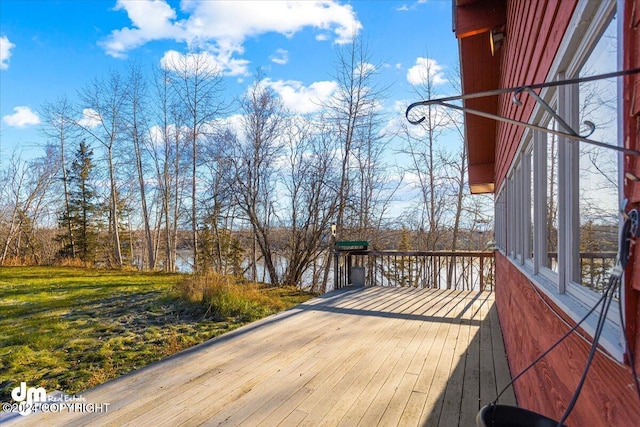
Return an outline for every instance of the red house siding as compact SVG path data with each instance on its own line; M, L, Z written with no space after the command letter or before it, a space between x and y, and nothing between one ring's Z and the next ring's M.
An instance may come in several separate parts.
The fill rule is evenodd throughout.
M636 247L634 256L627 266L626 277L626 293L627 336L632 337L631 347L634 348L636 370L640 372L640 310L640 251ZM624 77L625 89L623 93L624 142L627 147L640 150L640 74ZM624 20L623 26L624 30L623 42L624 44L623 65L625 69L640 68L640 0L625 1ZM628 181L625 184L625 197L629 199L631 207L640 208L640 186L638 182ZM625 171L640 176L640 158L632 156L625 156Z
M501 19L491 20L493 27L485 25L482 10L493 11L492 17L505 17L505 39L493 62L499 71L498 84L500 88L514 87L546 81L578 2L587 0L536 0L503 2L498 0L455 0L457 30L471 34L459 34L464 94L479 90L472 83L496 76L494 68L473 66L473 57L486 55L480 42L490 30L502 31ZM573 322L531 283L525 274L501 253L496 253L496 302L512 375L516 375L565 333ZM571 426L640 426L640 408L629 366L616 361L602 353L597 353L578 402L567 422ZM557 420L562 416L580 379L591 344L576 335L572 335L514 384L519 405ZM467 131L470 159L470 182L472 182L473 151L489 156L476 162L485 166L495 162L494 188L500 188L515 157L524 133L524 128L500 123L489 134L488 142L485 133ZM634 247L635 251L625 273L625 307L627 335L635 352L635 359L626 361L640 368L640 249ZM623 110L624 144L640 151L640 75L624 77ZM640 68L640 0L625 0L624 11L617 11L623 23L623 60L625 69ZM498 98L497 114L528 123L534 108L534 101L526 94L521 97L522 106L515 106L509 94ZM640 182L626 179L623 191L633 207L640 208ZM640 177L640 158L625 155L624 170ZM471 120L465 116L468 126Z
M500 84L501 88L514 87L529 84L544 82L557 52L577 2L573 0L533 0L507 2L507 21ZM525 128L500 124L498 128L496 155L496 189L500 188L502 182L515 155ZM500 98L498 110L499 115L526 122L533 111L534 104L533 98L526 96L522 96L523 106L518 107L512 101L510 94Z
M507 2L506 38L502 50L500 88L511 87L545 81L577 3L575 0L529 0ZM537 292L526 277L505 256L496 253L496 301L512 375L517 374L569 329L556 314L565 315ZM578 403L566 423L571 426L630 426L640 424L640 407L628 367L597 353ZM572 336L514 384L518 405L556 419L561 417L580 378L590 345L576 336ZM636 355L640 355L640 308L638 303L640 286L640 250L636 250L633 260L627 268L626 277L627 299L625 308L628 320L627 329ZM525 128L501 124L497 128L495 183L498 190L516 154ZM640 149L640 76L625 78L625 142L630 147ZM640 67L640 29L640 0L630 0L625 3L625 68ZM515 106L508 95L499 99L498 114L527 122L535 106L530 97L522 96L523 106ZM640 184L626 182L625 194L640 208ZM625 169L640 176L640 158L625 158ZM635 356L635 363L640 371L640 356Z
M531 284L509 260L497 252L496 257L496 303L511 371L514 376L531 363L533 359L549 347L569 329L548 306L560 312L550 301L544 301ZM518 405L557 420L561 417L570 400L581 375L590 345L574 334L566 340L518 380L514 384ZM640 420L640 407L636 393L632 386L632 377L627 367L597 353L578 401L566 424L570 426L633 426Z

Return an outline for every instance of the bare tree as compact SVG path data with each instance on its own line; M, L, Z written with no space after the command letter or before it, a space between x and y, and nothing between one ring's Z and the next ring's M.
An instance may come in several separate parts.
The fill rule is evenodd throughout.
M338 205L336 221L339 234L347 226L345 222L349 201L353 194L357 194L360 199L368 190L361 188L352 189L352 185L355 181L353 174L353 162L357 158L356 151L360 148L360 154L366 156L371 154L372 146L366 146L374 143L376 139L368 139L373 134L368 131L376 123L375 114L384 91L375 86L374 78L377 73L379 67L373 64L368 46L359 38L354 36L352 42L339 50L335 65L335 79L339 87L331 101L327 106L327 120L333 125L338 148L341 153L340 182L338 189ZM371 171L371 159L363 158L360 169L361 178L365 178L367 170ZM359 228L364 224L350 224ZM358 214L355 218L362 218Z
M556 135L548 135L547 140L547 157L546 161L547 173L546 187L547 199L546 220L547 252L557 254L558 250L558 177L559 173L558 166L558 143ZM553 268L552 257L547 257L546 261L549 268ZM551 128L556 128L555 120L552 120Z
M191 220L194 270L198 268L198 213L197 209L198 201L198 167L199 145L203 136L211 132L211 127L215 119L223 113L225 108L222 100L223 80L220 71L208 61L206 56L195 54L189 54L178 57L166 66L172 71L172 87L180 101L180 105L184 110L185 124L188 128L188 139L191 145Z
M187 179L185 172L189 167L188 158L182 154L189 149L189 144L185 136L184 115L175 96L175 91L172 87L173 81L171 71L165 68L157 68L154 73L152 104L154 108L153 116L156 124L150 131L150 154L153 160L159 193L159 209L156 225L156 244L163 240L164 250L164 258L163 267L166 271L174 272L176 268L178 237L178 227L183 215L183 208L182 197Z
M281 140L285 114L279 99L263 82L259 73L255 82L242 101L244 136L244 140L240 141L232 158L235 176L233 182L234 196L239 207L245 215L253 231L255 243L259 249L272 286L279 285L279 278L274 261L272 242L272 228L275 215L274 187L276 168L276 161L282 153ZM256 261L254 256L253 263L253 279L256 280Z
M350 202L349 216L352 218L349 222L356 231L362 236L366 236L372 246L376 246L379 235L376 231L387 226L385 222L395 194L402 184L402 173L396 173L394 178L395 166L387 161L389 152L387 145L389 140L381 128L382 119L378 111L372 111L363 119L362 126L358 127L356 134L357 143L353 150L354 158L354 164L352 178L352 193L349 198Z
M288 203L286 217L287 238L284 248L284 255L287 260L287 264L283 279L285 284L301 285L304 274L313 266L330 244L328 234L337 208L338 194L335 190L338 183L338 177L336 165L338 159L326 132L301 120L290 122L284 135L287 155L282 181ZM317 290L326 288L326 283L316 287Z
M84 113L84 119L76 122L89 136L102 145L105 150L109 179L109 229L111 240L113 261L118 268L124 264L123 260L120 237L119 206L115 159L114 150L121 137L124 121L123 115L128 95L126 82L119 73L111 70L105 79L95 78L79 92L79 97Z
M147 143L148 127L148 122L146 117L147 111L147 88L146 81L143 76L140 69L135 65L131 64L129 69L127 98L125 103L126 111L124 119L124 124L133 146L134 161L138 184L138 188L140 200L140 214L142 217L144 229L144 239L146 251L146 259L148 262L148 269L155 270L155 250L149 211L147 204L147 193L145 179L144 160L143 156L144 148Z
M73 106L66 96L60 97L55 103L45 103L42 109L43 123L43 132L48 139L57 145L60 158L60 171L63 188L64 206L63 210L67 213L70 209L69 190L69 181L67 175L66 144L73 138L74 133L77 129L74 118L75 112ZM75 244L75 240L71 222L68 218L63 226L66 228L69 240L69 249L72 257L76 257Z
M47 148L48 155L27 162L22 160L19 155L14 154L10 160L0 179L4 184L0 189L1 202L0 229L0 266L4 264L9 256L24 260L29 254L35 263L40 263L40 253L35 246L35 231L45 204L47 193L53 182L58 168L58 157L52 148Z
M425 117L419 128L408 128L407 123L403 124L402 134L405 144L401 152L409 156L411 165L408 171L413 175L416 181L416 187L420 194L420 198L418 226L421 236L424 241L419 243L420 249L436 250L445 231L444 225L446 209L448 200L445 182L447 178L447 171L443 170L442 157L438 142L443 133L448 132L452 123L451 116L447 114L438 106L428 105L418 112ZM421 99L432 99L437 97L437 73L433 61L427 60L423 71L422 84L414 86L414 90Z
M233 186L227 184L234 181L231 157L233 148L238 146L238 139L236 134L231 128L222 128L213 134L208 136L202 152L206 191L204 199L205 219L205 227L208 234L208 240L202 242L207 252L207 261L211 263L214 269L224 274L238 274L239 267L237 258L238 250L233 246L236 242L231 234L234 224L237 208L234 203Z

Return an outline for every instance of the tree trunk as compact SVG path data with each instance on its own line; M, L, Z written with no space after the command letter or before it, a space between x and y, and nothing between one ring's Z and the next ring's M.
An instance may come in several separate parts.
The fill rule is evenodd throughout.
M107 152L107 158L109 171L110 187L110 196L111 224L113 236L113 246L114 244L113 253L115 262L117 267L123 267L123 261L121 249L121 245L119 231L118 208L118 203L116 187L115 174L111 146L109 146Z

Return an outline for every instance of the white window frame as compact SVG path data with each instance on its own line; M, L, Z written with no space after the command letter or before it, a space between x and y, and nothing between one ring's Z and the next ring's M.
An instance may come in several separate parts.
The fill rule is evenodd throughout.
M506 233L505 229L506 225L505 220L505 193L504 188L497 193L495 204L494 225L494 237L497 249L501 251L502 253L506 253Z
M532 241L532 220L534 225L535 223L532 213L532 207L534 203L531 197L533 169L532 165L533 153L533 145L529 138L528 143L525 139L525 147L522 156L522 185L521 189L522 193L523 217L523 263L529 266L529 268L533 268L536 249ZM530 255L533 250L533 256ZM532 135L529 131L528 135Z
M534 205L534 247L533 274L540 274L548 259L547 244L547 213L546 209L547 205L546 180L547 170L547 155L546 134L537 130L533 132L533 147L532 154L534 158L534 201L538 201Z
M527 277L561 309L575 321L580 320L601 296L573 280L580 277L579 230L580 226L579 207L579 144L569 142L566 138L558 137L558 273L546 267L547 259L546 212L547 138L550 134L538 131L526 131L520 143L520 149L511 166L499 191L496 201L496 215L499 211L498 204L507 200L500 219L496 218L496 226L501 225L506 232L506 254ZM562 80L576 76L609 23L616 9L616 0L609 0L600 2L578 2L567 31L546 81ZM557 113L574 129L578 129L578 85L563 85L553 89L543 89L539 95L550 105L557 105ZM600 343L614 358L622 361L624 352L618 307L612 303ZM534 230L533 259L528 259L528 243L531 224L531 172L533 176L534 189L533 224ZM550 118L542 108L536 106L532 114L532 123L549 124ZM586 332L592 335L595 330L598 313L593 313L583 325ZM621 156L618 156L619 188L622 188ZM618 37L618 58L622 47L622 39ZM618 131L618 144L622 143L622 133ZM618 19L618 34L621 34L621 19ZM533 170L529 170L530 159L533 155ZM618 113L622 109L619 100Z

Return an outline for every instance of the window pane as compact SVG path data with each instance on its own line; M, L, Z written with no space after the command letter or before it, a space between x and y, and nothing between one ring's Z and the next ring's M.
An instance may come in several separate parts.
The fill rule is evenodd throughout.
M527 232L528 236L526 243L527 259L534 259L534 224L535 220L534 203L535 196L534 195L534 158L533 154L530 150L525 156L525 160L527 164L527 176L525 177L528 187L528 193L526 197L528 216Z
M612 267L617 248L618 214L619 199L618 192L618 155L616 151L580 142L579 173L580 266L580 276L573 280L597 291L601 291L607 282L608 270ZM579 84L579 117L581 124L590 121L595 125L595 132L588 138L614 145L618 145L616 109L617 105L617 79L607 79ZM581 70L580 77L596 75L617 70L617 58L616 19L613 18ZM580 133L584 133L587 127L583 126Z
M558 145L557 136L551 134L547 134L547 165L546 188L546 198L547 202L546 217L547 255L545 262L545 266L555 272L558 272ZM555 119L548 125L552 129L557 129Z

